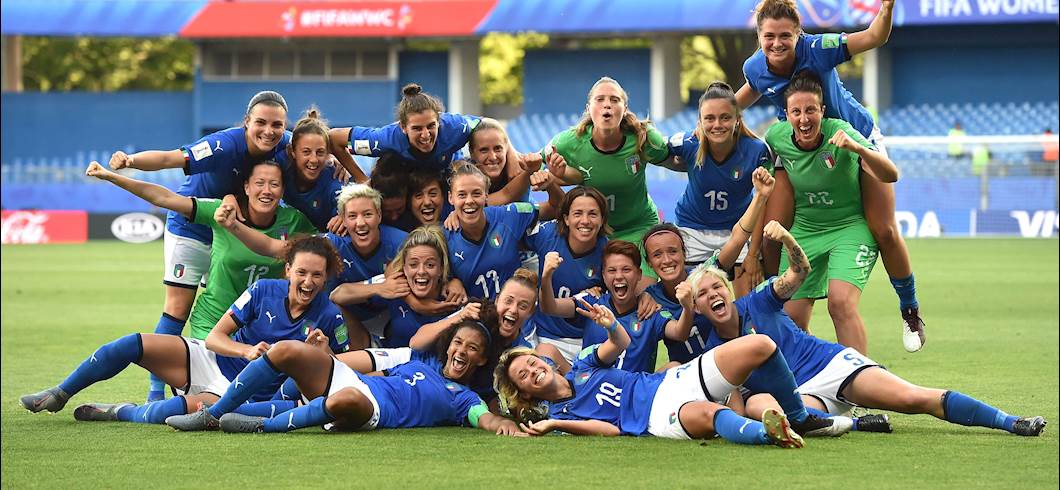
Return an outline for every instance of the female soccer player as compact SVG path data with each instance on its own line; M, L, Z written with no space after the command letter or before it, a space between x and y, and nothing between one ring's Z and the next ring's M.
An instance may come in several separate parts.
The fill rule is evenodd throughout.
M264 160L284 160L290 136L285 132L288 110L284 98L277 92L265 91L256 94L249 101L242 126L228 129L208 135L191 144L169 151L150 150L128 155L120 151L113 154L109 164L112 169L132 168L149 171L181 167L188 176L176 192L186 197L218 198L238 192L249 171L248 164ZM162 314L155 328L155 333L180 335L189 317L200 283L210 267L212 232L207 224L190 223L187 216L172 211L168 213L164 241L164 268L165 302ZM148 401L162 399L164 395L162 381L152 378Z
M767 336L775 343L790 367L806 406L834 414L844 413L854 405L913 414L928 414L953 423L994 428L1026 436L1038 436L1047 424L1043 417L1023 418L1012 416L961 393L916 386L893 374L854 349L804 334L784 312L784 304L811 271L810 262L805 259L795 238L774 220L767 225L763 234L770 239L783 243L791 256L793 265L785 274L737 301L726 275L716 268L700 268L689 278L695 292L696 308L709 322L712 346L736 338ZM775 405L773 396L763 393L762 377L757 373L744 383L744 387L756 393L746 401L747 414L756 414Z
M491 413L482 399L464 384L493 357L488 347L496 331L477 321L464 321L449 328L440 338L435 352L421 352L410 349L377 349L353 352L342 355L341 360L318 348L295 342L281 342L246 367L239 375L240 385L232 384L222 398L214 405L187 416L169 418L168 424L182 430L210 430L219 428L227 432L287 432L311 426L329 425L334 430L366 431L375 429L467 425L504 435L520 435L514 423ZM271 417L256 417L233 412L255 391L272 383L284 373L294 379L306 404ZM383 376L368 376L363 373L382 371Z
M541 435L556 430L578 435L649 435L678 439L708 438L715 432L731 442L743 444L775 444L785 447L801 447L803 442L799 434L831 429L833 422L808 415L795 390L794 379L772 341L760 336L741 338L743 344L728 344L707 352L688 363L661 373L633 373L612 367L631 343L630 336L607 307L601 304L594 305L581 301L578 313L590 319L608 333L604 343L586 348L565 377L558 374L552 365L526 348L511 349L503 354L495 371L495 387L528 434ZM723 405L735 387L743 382L753 370L762 373L762 377L772 381L771 389L782 400L787 415L771 408L763 414L764 426L742 417Z
M856 349L863 354L867 354L867 340L863 323L857 308L861 294L877 258L878 248L865 220L859 183L871 179L892 183L898 179L898 170L885 154L880 152L845 121L823 117L821 85L812 72L799 73L784 92L787 98L787 120L775 124L767 130L766 141L778 156L776 171L777 191L776 196L790 209L782 212L789 215L794 203L794 224L790 231L801 243L814 270L784 308L797 324L807 329L815 299L827 297L829 313L834 323L838 342ZM786 264L790 257L782 257L782 265Z
M382 282L374 280L369 283L348 283L339 285L331 294L332 301L341 306L364 305L371 308L385 308L389 310L390 320L382 338L373 339L377 345L387 348L407 347L410 340L422 325L438 321L458 306L457 302L441 300L444 285L450 270L450 262L444 235L437 226L424 226L410 232L393 260L387 267L386 275ZM440 301L447 311L439 314L421 313L409 305L413 298L421 302ZM356 337L365 334L350 332Z
M328 130L327 123L321 117L318 109L312 106L295 125L287 150L288 160L294 164L286 173L284 202L303 212L318 230L341 234L345 231L342 227L344 219L337 214L336 199L343 184L327 164L329 155Z
M540 153L527 154L528 160L537 155L536 161L523 161L511 145L506 132L499 122L491 118L482 118L467 142L470 153L469 159L491 180L489 205L503 205L512 202L529 202L530 173L540 167Z
M576 186L566 193L559 207L559 217L555 220L542 223L533 229L524 239L527 248L539 257L544 257L550 252L556 252L566 266L553 271L551 277L552 289L559 298L569 298L583 291L602 287L601 270L604 247L611 230L608 224L609 211L604 195L592 187ZM571 321L546 314L539 309L532 320L534 332L528 332L531 344L535 346L539 343L554 345L569 364L582 348L583 324L575 318ZM540 262L539 271L544 278L544 262Z
M215 221L215 213L222 204L220 200L181 196L161 186L135 180L105 169L96 162L92 162L86 170L86 175L110 182L156 206L181 214L192 223L207 225L215 231L208 280L204 291L197 299L190 318L192 339L204 339L232 302L247 288L259 279L280 277L283 271L281 262L272 257L261 256L251 251ZM245 194L238 199L247 223L273 238L285 237L299 233L312 233L316 230L300 211L278 204L283 195L283 173L278 163L270 160L253 163L247 171L243 187Z
M868 28L857 33L810 35L802 33L800 16L793 0L763 0L756 9L756 22L760 49L744 63L744 72L747 82L736 94L740 106L746 108L764 94L776 107L781 121L786 117L786 88L796 74L805 70L812 71L823 83L822 100L825 117L845 120L882 153L886 153L882 136L871 115L842 85L835 68L855 55L880 47L888 40L892 26L893 0L882 0L879 12ZM860 185L868 226L877 243L893 287L898 295L903 322L903 344L907 351L914 352L922 347L924 340L924 324L919 315L919 308L909 254L895 220L895 198L893 185L874 179L861 179ZM785 216L769 211L766 217L790 223L790 214ZM776 271L775 260L766 270ZM774 205L779 205L781 200L774 200Z
M655 370L656 352L659 341L665 338L681 342L688 339L692 324L692 305L688 284L678 285L677 297L682 306L681 314L676 319L667 311L655 312L643 320L637 316L638 297L636 286L641 280L640 252L634 244L621 240L612 240L605 245L602 254L602 278L607 292L598 298L586 293L579 294L573 297L557 297L553 290L553 274L564 262L558 252L548 252L542 267L541 312L566 319L576 317L577 301L606 305L616 311L619 324L628 331L632 341L618 357L614 367L634 372L651 372ZM604 332L583 326L582 344L586 347L602 342Z
M723 82L713 82L700 98L698 108L699 118L695 129L688 135L682 132L671 137L669 143L670 152L679 157L675 163L676 169L688 173L688 184L675 209L676 223L681 230L688 255L684 258L692 265L703 263L730 241L732 232L751 203L753 186L752 175L757 167L769 168L772 164L769 147L744 123L731 86ZM741 248L735 264L735 276L740 296L762 280L758 258L760 233L754 233L749 248L746 239L739 241ZM745 233L754 232L749 228Z
M457 159L479 121L478 117L445 112L444 107L440 100L431 94L423 92L419 84L411 83L402 88L402 98L397 107L397 122L379 128L361 127L331 129L331 151L348 168L353 161L351 154L374 157L379 157L388 152L395 152L410 167L444 172L447 166Z
M672 316L679 316L683 308L678 300L677 287L688 278L685 239L689 236L684 234L684 230L670 223L660 223L647 231L642 241L648 262L660 280L650 285L645 291L666 311ZM751 236L750 230L754 229L764 210L766 202L773 190L774 178L763 168L755 168L752 177L755 193L747 209L732 228L728 239L705 263L714 265L723 270L730 270L738 259L743 250L743 246ZM670 362L665 365L664 370L685 363L706 351L706 332L701 332L694 324L687 340L682 342L664 339Z
M449 249L449 261L452 265L454 276L460 280L465 291L474 296L493 298L499 293L501 285L509 279L521 263L519 248L524 236L536 225L539 216L549 220L561 203L551 201L540 212L536 206L530 203L514 203L501 207L487 206L489 179L479 169L469 162L461 162L454 165L450 186L449 202L454 207L459 229L445 231Z
M349 184L341 188L337 201L337 206L341 213L343 234L328 233L323 235L336 249L345 266L339 274L328 282L326 293L330 293L341 284L370 281L369 289L382 296L401 296L408 293L407 283L403 281L383 281L386 266L397 256L407 234L397 229L382 224L381 195L375 189L363 184ZM285 249L285 240L273 238L235 219L234 208L223 203L214 217L219 223L253 252L264 256L281 257ZM388 309L365 304L343 307L347 319L356 318L360 325L350 324L351 344L354 348L366 348L370 341L368 332L381 337L389 318Z
M262 279L257 281L235 301L210 332L204 341L171 335L149 334L130 334L100 347L58 386L21 398L22 405L32 412L61 410L70 398L94 383L108 379L135 363L157 376L183 395L168 400L152 402L139 406L128 404L87 404L76 407L74 418L81 421L121 421L145 423L162 423L168 416L190 413L200 404L215 402L244 367L281 340L304 340L322 353L339 353L348 348L341 315L323 292L327 280L339 271L341 263L334 249L327 240L319 237L298 237L289 242L285 255L287 279ZM280 384L273 382L247 394L271 397Z
M645 164L663 162L670 156L665 137L647 122L640 121L628 108L628 96L618 82L608 77L603 77L595 83L589 93L584 115L576 126L554 137L546 154L552 149L563 156L568 165L558 169L554 166L549 167L567 184L583 184L599 190L605 197L612 218L610 224L614 231L612 238L638 243L644 232L659 221L658 211L647 191L645 176Z

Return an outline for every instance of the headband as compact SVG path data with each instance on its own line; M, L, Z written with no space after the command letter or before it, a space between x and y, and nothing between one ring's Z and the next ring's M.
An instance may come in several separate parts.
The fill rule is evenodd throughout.
M254 95L248 104L247 109L247 114L249 114L253 107L260 103L267 102L271 102L279 105L283 108L285 112L288 112L288 107L286 102L282 95L274 91L261 91Z

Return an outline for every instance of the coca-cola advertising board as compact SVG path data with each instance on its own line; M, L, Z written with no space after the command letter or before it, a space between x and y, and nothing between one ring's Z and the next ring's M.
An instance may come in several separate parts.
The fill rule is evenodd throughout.
M0 240L4 244L82 243L87 240L88 222L88 214L83 211L10 211L4 210L2 214L2 224L0 232Z

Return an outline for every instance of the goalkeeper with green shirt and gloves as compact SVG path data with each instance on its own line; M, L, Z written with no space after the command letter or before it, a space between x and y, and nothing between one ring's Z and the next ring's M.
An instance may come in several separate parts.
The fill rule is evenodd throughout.
M800 328L807 331L815 299L828 298L828 310L835 326L838 343L867 355L867 339L863 322L858 311L860 296L878 257L878 245L869 229L863 209L860 180L872 178L884 182L896 182L899 170L886 155L880 152L848 123L840 119L825 118L821 84L816 75L809 71L798 73L785 91L787 120L773 124L766 133L766 142L777 156L775 168L776 186L770 201L789 207L781 213L794 218L791 233L802 246L811 264L812 271L784 308ZM781 257L781 271L787 268L787 257Z
M183 214L193 223L209 226L214 234L209 272L205 289L195 301L190 318L191 338L204 339L238 297L252 284L259 279L283 277L284 263L276 258L259 255L251 251L214 219L215 212L224 205L220 199L203 199L179 195L162 186L136 180L105 169L95 161L86 169L86 175L110 182L156 206ZM244 183L244 195L237 198L242 216L246 217L245 223L272 238L283 239L298 233L313 234L316 230L312 223L297 209L279 205L283 195L283 173L279 164L269 159L253 164Z

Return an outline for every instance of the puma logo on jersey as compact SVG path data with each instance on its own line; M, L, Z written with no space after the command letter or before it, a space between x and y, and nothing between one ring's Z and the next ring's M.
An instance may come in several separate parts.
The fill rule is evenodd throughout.
M214 146L213 151L223 151L223 149L221 145L221 140L217 140L216 143L215 148Z
M402 318L405 318L408 312L403 306L399 306L399 311L401 312Z
M594 167L585 167L579 166L577 167L580 172L584 174L583 180L589 180L590 178L590 173L593 168Z
M273 321L275 317L271 312L267 311L266 312L266 316L268 317L270 325Z
M458 252L454 252L454 256L458 258L463 261L464 259L464 252L462 251Z
M774 94L776 93L774 88L772 87L768 87L766 91L770 94Z
M345 264L347 268L347 269L352 268L354 263L351 261L344 258L342 260Z

